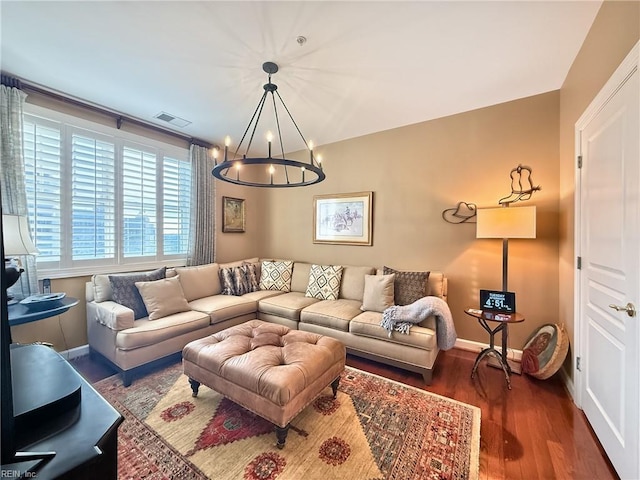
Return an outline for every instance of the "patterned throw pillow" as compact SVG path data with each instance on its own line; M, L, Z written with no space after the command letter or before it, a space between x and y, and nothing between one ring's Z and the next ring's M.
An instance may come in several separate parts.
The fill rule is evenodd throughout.
M427 284L430 272L414 272L398 271L385 266L383 268L383 274L395 274L394 287L395 305L408 305L427 295Z
M164 279L166 275L166 267L162 267L151 272L126 275L110 275L109 280L112 290L112 298L114 302L125 306L133 310L135 320L148 316L148 313L142 298L135 284L137 282L144 282Z
M242 265L247 267L246 274L247 279L249 286L249 292L260 291L259 283L260 279L258 273L258 268L259 264L253 263L245 263Z
M222 285L222 294L240 296L250 292L259 290L256 270L256 266L253 264L242 264L244 265L220 269L220 277Z
M262 261L261 274L259 285L260 290L278 290L286 292L290 291L293 267L293 261Z
M305 296L325 300L337 300L338 298L343 268L342 266L322 265L317 265L313 264L310 271L309 278L309 282L306 291Z

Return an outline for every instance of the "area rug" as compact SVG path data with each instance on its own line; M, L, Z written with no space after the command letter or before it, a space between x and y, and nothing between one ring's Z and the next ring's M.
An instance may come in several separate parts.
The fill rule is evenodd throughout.
M193 398L187 378L178 363L134 381L130 387L125 388L117 375L101 381L93 385L125 418L118 435L118 463L120 479L143 479L288 480L375 479L414 480L477 479L479 467L480 409L475 407L348 367L341 378L338 394L334 401L330 387L292 421L284 450L276 449L273 425L238 406L207 387L201 386L197 398Z

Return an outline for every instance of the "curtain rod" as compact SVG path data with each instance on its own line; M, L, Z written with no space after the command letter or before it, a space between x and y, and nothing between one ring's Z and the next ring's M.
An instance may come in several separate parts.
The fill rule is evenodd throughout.
M18 78L1 73L1 83L6 86L36 93L59 101L114 118L116 123L116 128L119 130L124 122L139 126L157 132L182 139L192 144L208 148L215 148L216 146L206 141L163 128L159 126L101 107L71 97L64 94L58 93L36 85L28 83Z

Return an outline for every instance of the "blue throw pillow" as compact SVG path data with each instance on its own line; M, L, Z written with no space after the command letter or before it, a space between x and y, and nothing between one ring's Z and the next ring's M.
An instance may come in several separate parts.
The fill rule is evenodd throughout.
M143 282L164 279L166 275L166 267L162 267L151 272L126 275L110 275L109 279L112 290L112 298L114 302L125 306L133 310L135 320L148 316L148 313L143 300L134 282Z

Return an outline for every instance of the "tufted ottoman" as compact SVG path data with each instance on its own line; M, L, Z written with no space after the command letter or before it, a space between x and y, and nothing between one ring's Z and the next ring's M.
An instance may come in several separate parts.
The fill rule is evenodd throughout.
M252 320L237 326L231 327L204 338L190 342L183 349L183 369L189 380L195 398L202 383L238 404L273 423L275 427L278 447L283 449L291 420L308 405L330 384L335 398L341 373L344 369L346 352L344 345L335 339L317 334L291 329L282 325Z

